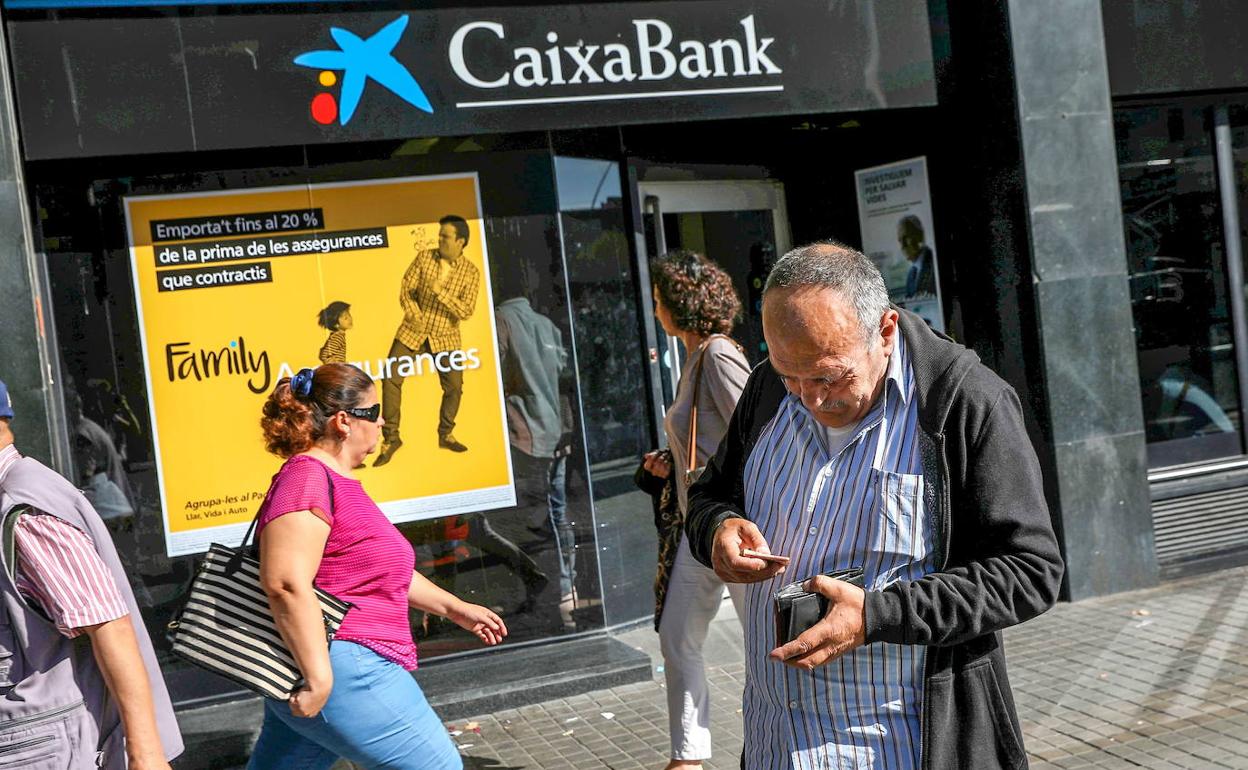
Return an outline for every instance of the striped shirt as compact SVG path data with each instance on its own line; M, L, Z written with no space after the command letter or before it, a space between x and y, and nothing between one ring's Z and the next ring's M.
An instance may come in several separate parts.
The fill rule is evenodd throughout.
M318 357L322 364L346 362L347 347L345 331L337 330L331 332L319 352Z
M81 635L83 628L127 616L129 611L112 575L97 553L93 541L83 531L55 516L46 514L28 514L21 517L14 528L17 562L15 583L20 594L53 622L60 633L70 638ZM0 451L0 480L4 477L9 467L21 457L15 446L11 445Z
M766 656L776 645L772 596L784 583L836 569L864 567L867 590L878 590L895 581L916 579L934 570L933 529L925 514L913 373L900 335L888 366L883 396L857 427L856 433L835 455L829 453L827 434L795 396L788 395L761 434L744 467L746 513L764 535L773 552L792 556L792 562L781 577L748 586L745 616L748 672L744 699L745 767L751 770L825 770L863 769L916 770L920 767L920 717L925 647L879 643L865 646L808 673L774 662Z

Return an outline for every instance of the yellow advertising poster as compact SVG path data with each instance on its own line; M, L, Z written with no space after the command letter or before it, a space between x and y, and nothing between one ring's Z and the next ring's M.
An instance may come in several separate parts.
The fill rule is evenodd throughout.
M399 522L515 505L477 177L469 174L126 198L126 211L168 551L171 556L203 552L211 542L238 543L251 521L281 461L264 450L259 424L263 402L281 377L331 360L358 365L377 381L388 440L397 447L384 458L374 453L354 472L391 520Z

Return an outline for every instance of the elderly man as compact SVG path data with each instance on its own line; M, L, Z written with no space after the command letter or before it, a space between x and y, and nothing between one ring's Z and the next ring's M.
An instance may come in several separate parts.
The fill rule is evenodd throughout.
M848 768L1017 768L1027 764L1008 682L999 630L1037 616L1054 603L1063 569L1043 492L1041 475L1014 391L964 348L931 331L919 317L890 306L881 274L863 254L838 244L824 243L796 249L777 262L764 289L763 326L770 357L752 373L717 456L691 491L687 530L692 553L727 581L750 584L744 618L748 669L744 700L745 746L742 765L749 770ZM791 641L775 638L772 594L786 582L809 578L806 585L830 601L825 617ZM820 574L853 566L865 569L865 589ZM743 555L744 549L792 557L788 566Z

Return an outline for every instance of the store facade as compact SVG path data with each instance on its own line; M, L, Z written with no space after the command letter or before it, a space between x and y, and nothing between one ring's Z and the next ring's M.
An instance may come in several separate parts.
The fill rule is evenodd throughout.
M470 450L455 455L435 445L438 362L406 370L402 448L387 466L360 469L416 549L421 570L456 592L501 609L513 633L507 650L481 656L466 634L413 616L428 675L468 661L483 693L501 669L584 667L568 650L649 618L655 547L649 502L630 481L640 455L657 445L682 353L654 323L647 262L673 247L703 250L728 268L747 307L737 333L753 363L763 359L758 290L773 259L792 245L830 237L862 247L879 260L898 299L974 349L1020 391L1069 567L1065 595L1074 599L1150 585L1158 579L1166 501L1226 491L1162 488L1175 463L1235 463L1242 455L1240 354L1223 352L1244 318L1227 291L1243 274L1201 284L1225 300L1185 338L1136 294L1166 291L1191 265L1165 265L1163 248L1136 261L1127 185L1149 195L1156 185L1127 180L1149 130L1148 106L1120 98L1110 25L1127 23L1095 2L1063 4L1059 14L1014 1L984 7L930 2L693 2L388 4L171 6L6 0L8 130L0 218L12 244L0 257L0 375L14 392L21 446L86 485L107 475L128 503L111 521L150 627L158 633L184 595L198 549L209 539L236 537L278 461L263 457L255 425L265 390L288 365L313 362L326 334L316 315L338 301L352 306L346 353L382 380L402 365L388 347L403 313L400 282L413 251L431 247L442 215L464 216L481 279L473 314L463 327L464 400L455 430ZM559 385L569 412L557 475L517 449L498 330L507 305L525 304L560 329L568 361ZM1224 411L1199 425L1182 409L1165 421L1150 417L1148 373L1170 371L1183 344L1202 391ZM168 657L165 671L184 709L236 697L232 689ZM1161 378L1169 403L1209 403ZM929 285L911 276L913 253L934 261ZM566 509L566 525L551 526L549 508ZM1162 332L1143 334L1141 312Z
M1243 419L1248 370L1248 331L1244 296L1245 191L1248 187L1245 147L1248 140L1248 72L1235 54L1248 31L1248 13L1231 4L1104 4L1124 225L1137 342L1141 393L1148 446L1149 477L1158 559L1164 575L1242 563L1248 540L1248 464L1245 460Z

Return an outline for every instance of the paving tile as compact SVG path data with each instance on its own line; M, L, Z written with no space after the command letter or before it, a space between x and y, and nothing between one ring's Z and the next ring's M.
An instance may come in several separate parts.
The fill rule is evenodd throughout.
M1004 633L1011 678L1031 764L1035 770L1090 770L1094 768L1146 768L1161 770L1225 768L1248 770L1248 567L1164 584L1155 589L1060 605L1043 616ZM464 752L467 770L555 770L604 767L613 770L654 770L662 766L668 751L666 694L660 681L650 681L476 717L482 732L460 742L474 744ZM705 770L736 770L744 733L740 714L744 669L739 646L735 656L719 655L709 671L714 757L704 763ZM608 710L616 715L612 721L599 716ZM650 644L638 634L640 648Z

